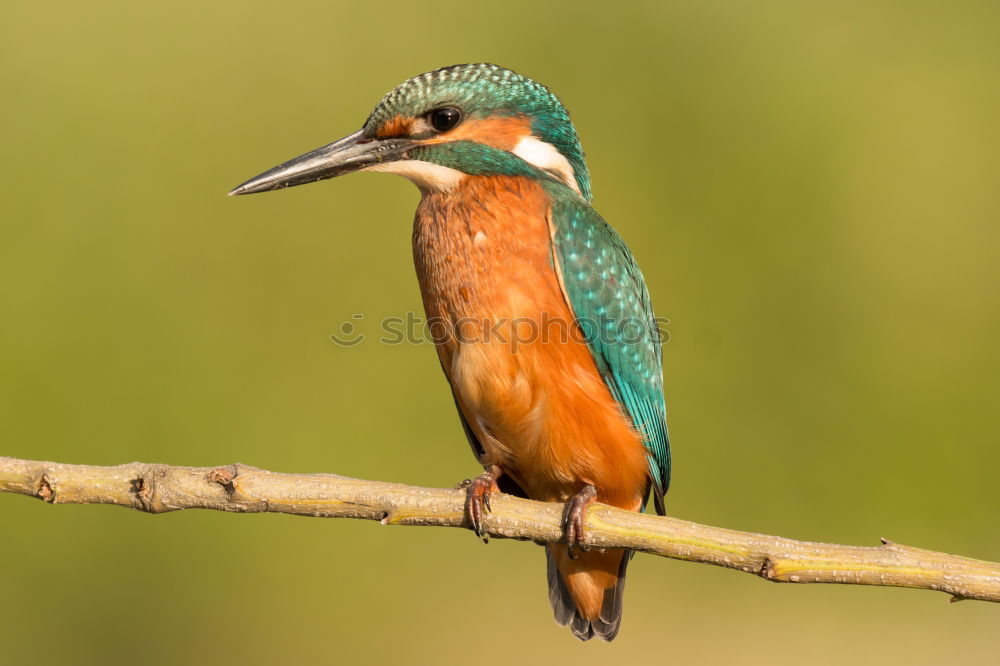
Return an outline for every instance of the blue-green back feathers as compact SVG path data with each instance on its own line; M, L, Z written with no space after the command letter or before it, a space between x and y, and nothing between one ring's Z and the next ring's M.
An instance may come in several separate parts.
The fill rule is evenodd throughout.
M643 277L624 241L588 204L560 184L547 185L552 199L554 258L558 263L570 303L605 382L642 436L647 449L657 512L663 514L663 496L669 486L671 465L663 389L661 340Z

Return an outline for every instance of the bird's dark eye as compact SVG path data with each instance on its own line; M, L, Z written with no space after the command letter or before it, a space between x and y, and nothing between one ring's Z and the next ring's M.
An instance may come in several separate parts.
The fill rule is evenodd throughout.
M457 109L452 107L446 107L433 110L429 114L429 121L432 127L439 132L443 132L451 129L458 125L462 118L461 112Z

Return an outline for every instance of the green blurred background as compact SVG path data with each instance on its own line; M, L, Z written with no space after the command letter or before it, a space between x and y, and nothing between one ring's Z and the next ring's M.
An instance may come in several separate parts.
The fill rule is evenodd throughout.
M994 2L668 2L451 4L404 2L11 2L0 25L3 212L0 227L0 455L102 464L139 460L203 466L238 461L280 471L325 471L442 487L477 473L430 345L336 347L327 337L358 312L372 322L421 308L408 245L416 188L398 177L361 175L265 196L227 199L227 189L270 166L356 129L382 94L410 75L454 62L495 61L551 85L571 111L588 153L599 210L625 235L643 265L659 315L671 319L665 366L676 475L667 508L684 519L805 539L874 545L878 538L999 560L996 405L1000 396L1000 186L1000 5ZM541 549L519 542L482 543L463 531L387 528L371 523L193 512L153 516L107 507L52 505L0 495L0 662L195 664L376 663L626 663L996 663L998 607L974 601L949 606L942 594L894 589L775 585L722 569L639 556L632 565L622 634L613 645L580 644L550 619Z

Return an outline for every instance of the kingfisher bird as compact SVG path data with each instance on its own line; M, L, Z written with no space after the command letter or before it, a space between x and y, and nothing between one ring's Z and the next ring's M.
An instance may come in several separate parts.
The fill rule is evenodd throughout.
M563 104L547 87L508 69L486 62L445 67L408 79L383 97L359 131L270 169L229 192L238 195L274 190L361 171L396 173L414 182L422 193L413 224L413 253L427 320L444 323L445 334L434 334L435 346L470 446L485 471L466 485L465 517L468 525L482 538L493 492L564 504L564 540L546 546L549 596L557 623L569 626L577 638L612 640L619 632L626 567L633 553L617 549L587 549L584 545L586 507L594 501L642 512L652 491L656 513L663 515L671 468L663 386L661 339L643 276L622 238L592 207L591 181L578 135Z

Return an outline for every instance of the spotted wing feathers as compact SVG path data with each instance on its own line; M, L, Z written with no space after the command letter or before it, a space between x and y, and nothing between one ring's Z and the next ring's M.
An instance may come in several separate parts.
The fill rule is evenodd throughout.
M657 513L664 513L663 497L669 485L671 462L663 390L661 338L644 279L626 244L613 228L579 197L557 193L553 198L551 213L554 260L558 265L568 299L605 382L642 437L648 453L651 479Z

